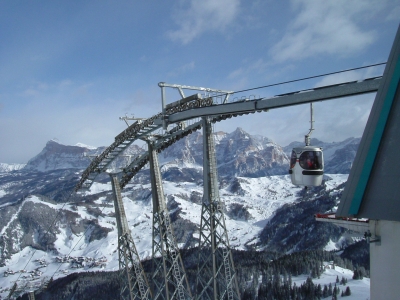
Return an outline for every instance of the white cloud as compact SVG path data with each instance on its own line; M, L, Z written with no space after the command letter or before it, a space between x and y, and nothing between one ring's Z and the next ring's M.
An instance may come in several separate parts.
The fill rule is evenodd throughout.
M177 9L174 15L174 20L177 24L179 28L176 30L167 31L167 36L174 41L179 41L186 45L198 36L208 31L218 31L223 32L226 28L229 25L233 22L239 11L240 0L191 0L189 6L189 7Z
M347 55L354 54L361 51L374 42L378 34L371 30L365 30L360 22L365 22L383 7L382 3L387 1L368 0L370 1L360 0L349 1L343 0L328 0L324 1L314 0L292 0L292 6L293 10L296 15L295 19L289 24L288 29L280 41L271 49L271 53L274 59L280 62L288 60L294 60L322 54Z

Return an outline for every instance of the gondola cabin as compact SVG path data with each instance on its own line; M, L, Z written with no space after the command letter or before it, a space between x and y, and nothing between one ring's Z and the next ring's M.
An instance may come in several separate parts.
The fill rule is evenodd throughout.
M291 180L294 185L306 186L319 186L322 182L324 165L322 148L313 146L306 146L302 147L294 148L291 155L290 166L289 174L291 175Z

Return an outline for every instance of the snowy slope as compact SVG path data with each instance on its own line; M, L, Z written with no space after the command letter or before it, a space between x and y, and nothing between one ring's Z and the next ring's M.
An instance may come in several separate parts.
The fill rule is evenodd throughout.
M117 233L110 185L107 180L94 184L90 191L75 198L78 204L43 201L49 199L63 201L61 196L55 197L74 186L79 175L78 169L85 169L90 160L87 155L98 154L105 149L79 144L70 147L51 140L39 155L32 159L26 168L17 172L0 173L0 258L6 257L5 265L0 266L0 295L4 297L8 292L1 289L9 288L18 277L18 285L40 284L45 278L58 278L72 272L106 270L118 269L117 244ZM224 207L230 244L234 249L245 250L250 246L256 247L259 240L259 234L278 209L284 205L296 202L300 188L292 185L287 174L288 161L283 148L263 136L252 136L239 128L230 134L221 132L215 133L220 182L220 197ZM197 132L169 147L159 155L164 180L163 185L171 215L178 220L177 237L180 247L192 247L198 244L202 189L202 135ZM149 258L151 254L152 216L150 181L147 174L137 175L123 190L123 199L129 224L141 259ZM346 166L332 165L332 169L339 170L347 169L357 143L357 139L350 139L340 143L325 144L325 158L335 159L346 154ZM42 218L47 218L47 225L58 212L67 217L55 223L53 240L43 243L42 221L34 216L42 212ZM347 175L335 174L325 176L327 190L332 190L347 180ZM134 145L126 154L140 153L144 150ZM334 249L338 246L333 242L326 244L326 249ZM34 194L39 196L31 196L20 202L25 196ZM7 277L1 277L9 270ZM126 161L121 161L121 165L126 165ZM23 273L13 273L25 269Z
M321 286L332 284L332 287L334 287L336 281L337 275L340 281L343 277L347 279L347 284L345 285L337 284L337 286L340 290L340 292L337 296L338 299L342 299L341 294L342 290L344 292L347 287L350 287L351 292L351 296L347 296L343 299L356 300L370 300L370 278L364 278L360 280L353 280L353 271L336 266L335 265L334 269L328 267L332 265L328 263L329 262L324 262L324 266L328 268L321 274L320 278L311 279L315 285L321 284ZM303 275L302 276L292 277L292 282L299 286L307 280L307 276ZM330 299L330 297L324 299Z
M16 163L14 164L0 163L0 173L2 173L14 171L23 169L26 165L27 164L20 164Z
M20 285L40 285L43 280L51 277L55 279L76 271L118 270L117 241L117 231L114 215L113 202L105 195L95 201L101 211L97 217L89 212L89 207L75 205L71 203L65 204L54 204L40 200L37 196L31 196L25 199L16 212L10 217L9 222L2 228L1 235L8 235L10 225L17 219L22 208L29 204L45 205L57 211L76 213L80 216L75 222L82 220L97 220L100 228L107 228L109 232L105 238L91 239L91 228L79 234L74 234L69 226L57 222L58 228L57 238L54 245L57 252L37 250L27 247L21 248L7 260L5 266L0 267L0 275L9 270L10 275L1 279L3 290L0 294L3 298L8 292L3 288L10 287L17 278ZM236 249L245 250L247 245L256 243L258 234L277 208L296 200L296 193L301 189L292 185L287 175L259 178L238 178L239 185L228 185L220 190L220 197L226 208L226 224L231 246ZM127 217L137 249L142 260L151 257L152 213L152 207L146 193L150 188L150 184L129 184L122 194ZM167 198L173 197L181 209L179 217L194 224L199 228L201 209L200 204L193 200L193 195L202 194L202 187L190 182L175 183L166 181L163 186ZM95 183L86 195L92 195L111 190L111 184ZM347 179L347 175L329 175L332 179L327 182L327 189L336 187ZM231 208L238 204L247 211L247 219L239 218L231 212ZM198 231L191 232L192 238L198 237ZM83 264L76 263L79 257L85 260ZM20 273L20 269L27 272ZM37 270L44 272L41 275Z

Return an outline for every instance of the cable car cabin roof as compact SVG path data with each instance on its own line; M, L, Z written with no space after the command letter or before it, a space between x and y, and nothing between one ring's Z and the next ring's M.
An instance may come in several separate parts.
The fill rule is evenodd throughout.
M297 154L298 153L305 151L322 151L322 147L314 146L305 146L303 147L299 147L293 148L293 152L294 150Z
M384 74L373 105L352 167L336 214L341 217L348 217L367 218L377 220L400 221L400 162L399 158L400 140L400 87L399 83L400 75L400 25L385 69Z

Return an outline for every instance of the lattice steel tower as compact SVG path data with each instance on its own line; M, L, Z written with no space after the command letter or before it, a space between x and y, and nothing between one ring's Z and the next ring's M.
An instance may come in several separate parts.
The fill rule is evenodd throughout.
M35 300L35 296L34 291L30 291L28 294L28 299L31 300Z
M240 300L239 290L226 228L222 205L220 200L217 176L217 168L214 139L212 131L212 126L208 118L203 117L203 187L203 194L201 218L200 230L199 255L197 282L197 299L233 299Z
M134 300L145 299L152 300L152 293L142 266L140 262L140 259L130 232L122 200L121 191L117 175L115 174L110 174L113 191L116 217L118 232L118 243L119 265L121 284L121 289L120 293L121 299L129 299Z
M158 154L151 140L147 140L149 157L153 205L153 248L152 252L153 258L153 282L155 285L154 291L155 295L154 299L165 299L169 300L176 299L192 299L191 293L178 246L174 237L169 214L167 208L163 190L161 174L158 161Z

